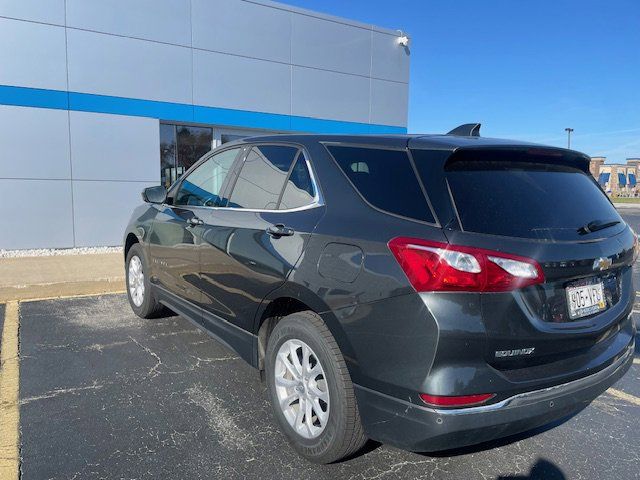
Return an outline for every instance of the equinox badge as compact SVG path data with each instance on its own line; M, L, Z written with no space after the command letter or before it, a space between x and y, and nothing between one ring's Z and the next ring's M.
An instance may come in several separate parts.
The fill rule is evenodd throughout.
M526 348L518 349L511 350L495 351L495 357L498 358L518 356L527 355L531 355L535 351L535 347L530 347Z

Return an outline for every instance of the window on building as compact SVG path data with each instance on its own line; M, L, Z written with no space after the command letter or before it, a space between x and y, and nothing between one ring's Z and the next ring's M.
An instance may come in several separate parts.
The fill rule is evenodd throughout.
M218 206L225 206L227 200L222 197L228 186L229 173L241 148L233 148L214 155L200 165L188 175L181 184L174 201L174 205L203 206L215 207Z
M243 135L222 133L220 139L220 143L223 144L237 140L239 140L245 138L251 134Z
M276 209L283 188L290 168L299 150L295 147L268 145L252 148L246 158L230 197L229 207L266 210Z
M407 153L399 150L393 150L339 146L329 146L328 149L342 170L365 200L379 209L398 215L431 223L435 223L434 217L423 193Z
M167 124L161 123L160 128L161 177L161 184L167 188L179 178L200 158L212 148L213 136L213 129L208 127Z

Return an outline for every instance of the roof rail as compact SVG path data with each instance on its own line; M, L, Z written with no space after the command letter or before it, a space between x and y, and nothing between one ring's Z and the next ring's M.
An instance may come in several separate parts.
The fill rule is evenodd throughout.
M447 135L466 136L471 136L480 137L480 131L481 123L470 123L468 124L464 124L457 127L447 133Z

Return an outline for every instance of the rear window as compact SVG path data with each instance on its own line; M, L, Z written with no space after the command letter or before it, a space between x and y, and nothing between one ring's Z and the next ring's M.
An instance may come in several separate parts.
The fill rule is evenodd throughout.
M339 166L365 200L376 208L398 215L431 223L436 222L417 178L409 157L405 151L355 147L337 146L326 146Z
M577 168L555 164L546 160L540 163L479 160L457 161L447 167L446 177L464 230L478 233L556 241L569 241L610 235L618 231L623 222L615 209L589 175ZM596 232L588 233L578 230L591 222L603 223L621 222Z

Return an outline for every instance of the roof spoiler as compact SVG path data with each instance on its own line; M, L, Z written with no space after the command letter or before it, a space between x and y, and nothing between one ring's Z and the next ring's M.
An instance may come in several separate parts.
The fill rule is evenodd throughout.
M480 137L480 131L481 123L470 123L468 124L464 124L457 127L447 133L447 135L465 136L469 136Z

